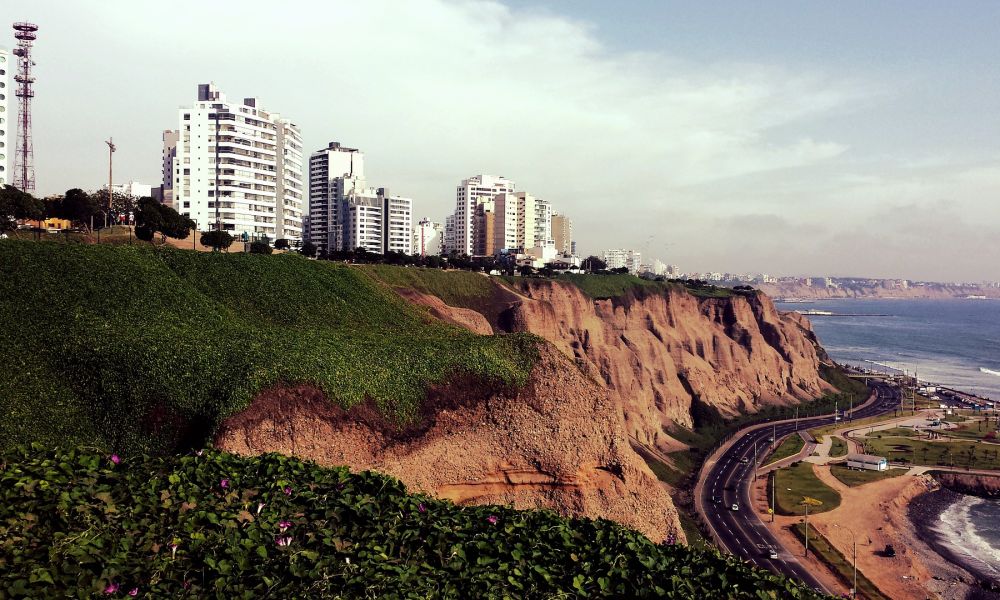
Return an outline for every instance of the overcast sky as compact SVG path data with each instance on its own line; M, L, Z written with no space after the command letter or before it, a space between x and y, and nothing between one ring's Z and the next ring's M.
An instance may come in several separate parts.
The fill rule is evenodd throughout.
M162 129L177 127L177 107L193 102L197 84L214 80L231 99L252 96L301 125L308 152L335 140L364 150L369 183L414 198L415 214L443 222L459 179L479 173L502 174L572 217L580 253L630 246L687 270L873 276L941 280L1000 280L1000 68L1000 3L907 1L633 2L531 0L448 2L433 0L171 2L4 0L5 17L38 23L34 124L38 193L100 186L107 174L106 138L114 136L116 178L158 184ZM8 24L0 45L14 46Z

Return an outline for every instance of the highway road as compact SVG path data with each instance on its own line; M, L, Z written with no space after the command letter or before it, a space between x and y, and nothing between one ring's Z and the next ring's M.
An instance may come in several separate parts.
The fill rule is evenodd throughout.
M830 593L801 563L793 552L783 548L769 531L753 508L750 499L750 490L759 461L764 459L773 431L776 441L799 430L835 423L834 416L799 419L797 423L784 422L776 425L738 433L738 439L705 471L703 489L696 501L725 549L730 553L776 573L799 579L814 589ZM900 394L897 389L883 382L874 381L870 384L877 398L871 403L854 411L853 420L890 412L899 407ZM777 558L770 558L770 549L777 550Z

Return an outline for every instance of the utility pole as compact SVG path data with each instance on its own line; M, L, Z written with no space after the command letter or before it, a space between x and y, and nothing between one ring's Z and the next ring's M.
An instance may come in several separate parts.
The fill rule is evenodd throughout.
M116 147L113 142L113 138L109 138L105 143L108 145L109 151L109 172L108 195L108 207L107 205L108 212L106 216L106 221L105 226L107 226L107 219L111 212L112 199L113 195L113 154L117 148Z
M772 489L770 513L771 511L771 523L775 523L776 501L776 480L775 473L776 472L772 471L771 476L771 487Z

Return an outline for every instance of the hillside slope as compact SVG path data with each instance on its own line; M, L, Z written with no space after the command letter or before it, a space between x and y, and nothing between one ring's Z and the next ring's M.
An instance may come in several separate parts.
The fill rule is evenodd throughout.
M141 451L167 453L216 441L221 448L251 454L277 450L335 465L384 469L416 489L469 504L509 502L521 507L549 507L563 514L610 518L633 526L659 542L673 532L683 541L673 503L643 462L629 450L621 414L604 389L541 339L530 335L479 335L431 317L358 269L291 255L269 256L7 241L0 243L0 384L0 447L36 441L51 446L95 446L132 454Z
M601 275L555 280L520 278L491 282L502 291L480 289L475 297L465 296L451 299L462 307L480 310L498 332L530 332L551 342L615 395L626 420L627 434L642 443L669 452L681 446L668 434L676 425L691 428L700 405L707 406L730 418L774 405L788 405L820 396L834 389L820 377L817 341L806 318L777 311L769 298L760 293L732 293L725 289L687 291L681 286L642 281L634 277ZM417 303L443 285L423 285L418 276L424 271L411 268L404 279L382 268L373 272ZM473 274L453 273L457 286L475 289L466 279L477 278L484 284L492 281ZM428 303L435 315L457 323L438 303ZM424 296L414 296L404 288L414 287Z

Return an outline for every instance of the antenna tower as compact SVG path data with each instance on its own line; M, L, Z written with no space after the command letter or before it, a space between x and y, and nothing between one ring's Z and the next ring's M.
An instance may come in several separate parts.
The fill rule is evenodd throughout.
M13 25L17 45L13 52L18 61L18 72L15 78L17 85L16 95L19 99L19 113L17 135L17 147L15 153L15 167L13 185L24 192L33 193L35 189L35 176L33 162L33 151L30 107L34 92L32 88L34 78L31 74L31 67L35 64L31 58L31 50L38 28L35 24L20 22Z

